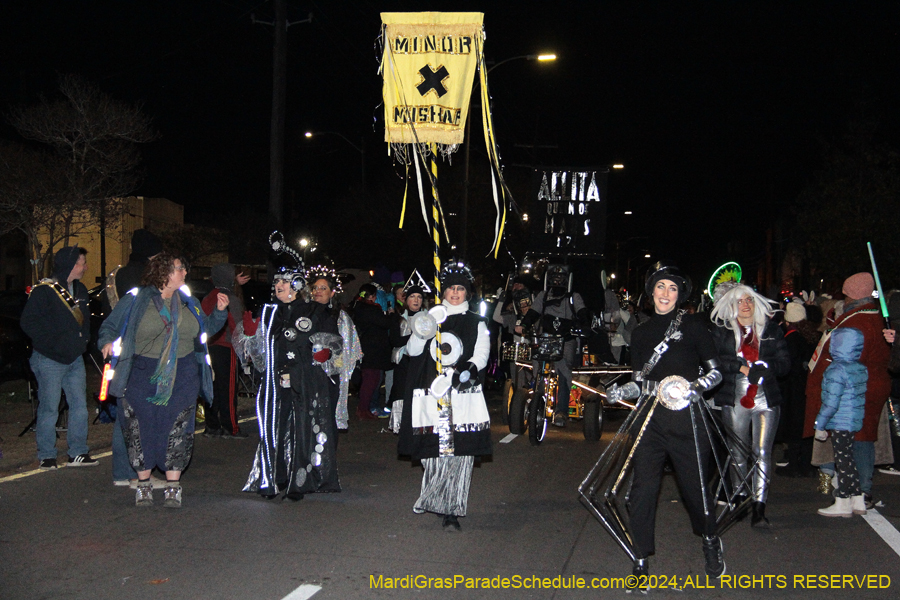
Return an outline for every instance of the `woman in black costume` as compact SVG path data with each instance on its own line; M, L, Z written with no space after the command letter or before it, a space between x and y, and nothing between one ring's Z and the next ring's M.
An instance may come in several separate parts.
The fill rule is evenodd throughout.
M337 319L325 303L307 300L301 293L306 283L299 261L296 268L284 267L276 273L274 288L275 301L265 305L258 322L244 318L244 334L255 336L246 345L257 369L263 372L257 402L260 441L253 467L243 490L257 493L271 500L282 493L290 500L301 500L305 493L341 491L336 462L337 428L335 409L339 393L338 376L329 376L342 351Z
M635 382L609 390L610 400L635 399L642 393L654 396L670 376L678 376L690 383L686 397L692 401L668 408L661 396L633 453L633 482L629 496L628 505L636 557L632 573L639 578L648 574L648 555L655 552L655 521L659 489L666 459L670 459L694 530L702 536L707 575L717 578L725 573L722 544L716 533L715 501L708 488L709 474L701 471L701 466L710 465L711 446L701 410L699 393L711 389L722 380L716 368L716 350L711 333L700 316L686 314L676 308L691 292L691 282L674 264L656 263L650 271L644 288L653 301L655 311L651 319L634 329L631 348Z

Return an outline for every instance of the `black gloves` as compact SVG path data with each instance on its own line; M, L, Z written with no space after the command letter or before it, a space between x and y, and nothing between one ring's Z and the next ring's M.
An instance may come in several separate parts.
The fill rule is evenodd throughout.
M757 385L761 383L769 371L768 367L761 363L757 363L750 366L748 376L749 384Z

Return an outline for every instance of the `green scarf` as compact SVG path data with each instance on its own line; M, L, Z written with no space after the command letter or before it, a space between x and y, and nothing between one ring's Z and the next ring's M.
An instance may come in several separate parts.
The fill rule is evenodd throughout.
M162 351L156 369L149 382L157 384L156 394L146 399L150 403L163 406L167 405L173 391L177 368L178 328L181 304L181 300L178 290L172 296L169 307L166 306L163 297L154 295L153 301L156 308L165 325L165 336Z

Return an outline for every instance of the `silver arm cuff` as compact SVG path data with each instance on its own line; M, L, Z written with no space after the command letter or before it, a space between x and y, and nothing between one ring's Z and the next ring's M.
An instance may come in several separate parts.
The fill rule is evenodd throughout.
M717 386L723 379L721 374L717 369L713 368L701 377L692 382L691 386L693 390L700 391L707 391Z
M629 382L628 383L620 387L616 384L607 389L607 402L611 404L619 403L619 402L638 398L641 394L641 388L636 382Z

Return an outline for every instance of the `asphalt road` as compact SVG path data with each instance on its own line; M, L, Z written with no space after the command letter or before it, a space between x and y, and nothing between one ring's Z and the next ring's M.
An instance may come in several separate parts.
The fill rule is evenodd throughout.
M497 422L493 429L495 455L475 468L467 517L459 534L443 531L439 516L411 512L421 481L421 468L395 456L396 436L381 429L386 422L351 422L351 430L340 437L339 464L343 493L308 496L300 502L269 501L242 491L258 439L232 440L197 438L193 463L184 477L184 509L163 509L160 490L153 509L135 509L133 490L111 486L111 458L103 456L99 468L63 469L0 481L0 595L2 599L226 598L270 599L333 598L578 598L623 597L622 589L552 589L555 584L616 585L609 580L630 574L630 561L577 499L577 488L619 423L610 417L602 442L587 442L578 423L552 431L541 447L530 447L526 436L502 443L509 431ZM883 540L865 518L827 519L814 514L830 500L815 491L815 479L774 478L768 512L775 528L765 533L751 529L748 522L740 522L723 536L730 579L723 584L705 580L700 539L692 534L672 476L667 476L659 501L656 555L649 561L658 586L674 584L684 590L655 589L654 597L755 598L896 598L900 589L900 556ZM876 473L875 492L887 529L900 528L900 478ZM466 585L502 582L507 577L510 589L466 589ZM379 576L402 587L395 589L376 588ZM809 579L808 576L856 576L848 579ZM545 577L550 588L534 587ZM888 586L858 589L858 584Z

